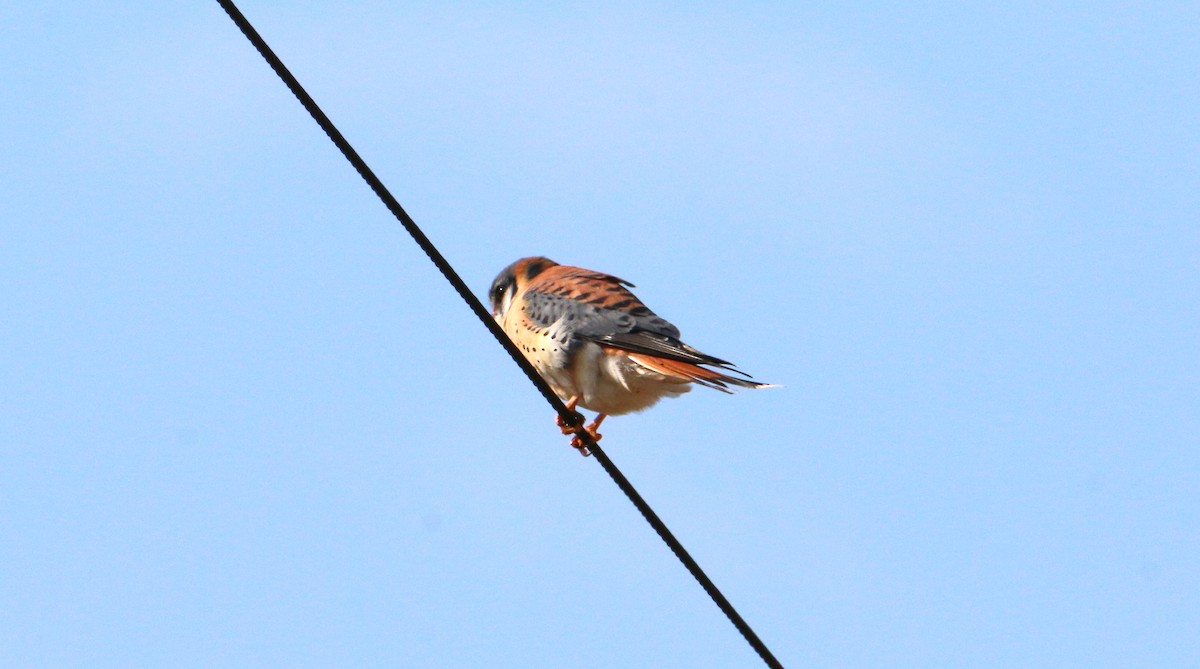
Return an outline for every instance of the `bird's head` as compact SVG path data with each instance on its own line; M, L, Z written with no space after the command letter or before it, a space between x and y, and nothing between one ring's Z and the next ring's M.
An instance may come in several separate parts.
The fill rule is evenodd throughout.
M498 321L502 323L516 295L520 294L533 279L546 270L559 264L544 257L527 257L514 262L501 271L492 284L488 294L493 316Z

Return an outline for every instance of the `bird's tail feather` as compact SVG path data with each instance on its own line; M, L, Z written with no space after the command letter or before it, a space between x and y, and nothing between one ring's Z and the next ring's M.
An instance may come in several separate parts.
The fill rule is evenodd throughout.
M774 387L773 384L767 384L732 376L691 363L638 353L631 353L627 356L633 361L655 372L682 380L692 382L727 393L732 393L728 386L752 388Z

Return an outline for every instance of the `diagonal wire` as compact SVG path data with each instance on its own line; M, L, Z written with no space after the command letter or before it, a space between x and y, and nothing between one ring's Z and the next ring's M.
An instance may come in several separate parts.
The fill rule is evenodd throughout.
M393 215L400 222L447 280L564 421L571 425L582 425L583 417L567 407L519 350L463 280L369 167L231 0L216 0ZM774 669L783 669L779 662L628 480L591 436L582 431L578 436L618 486L766 664Z

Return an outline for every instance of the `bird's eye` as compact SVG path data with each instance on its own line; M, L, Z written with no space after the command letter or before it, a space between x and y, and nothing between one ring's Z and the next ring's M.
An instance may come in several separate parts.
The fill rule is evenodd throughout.
M497 285L493 287L489 294L489 298L493 309L493 313L501 313L507 310L508 297L512 293L512 284L508 282Z

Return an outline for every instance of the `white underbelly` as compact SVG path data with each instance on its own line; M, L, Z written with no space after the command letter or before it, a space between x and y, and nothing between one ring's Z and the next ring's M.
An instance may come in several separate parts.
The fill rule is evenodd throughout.
M505 329L530 362L547 381L558 396L565 400L576 397L578 406L607 415L619 415L645 410L665 397L675 397L691 390L691 382L658 373L634 362L619 351L608 353L599 345L591 342L577 342L568 356L565 341L569 338L561 330L562 322L556 323L544 331L535 333L519 327L515 321L505 322Z
M587 342L574 352L569 366L557 381L555 390L563 397L577 396L579 406L608 415L617 415L643 411L665 397L676 397L692 389L689 382L660 374L638 364L619 352L607 353L598 344Z

